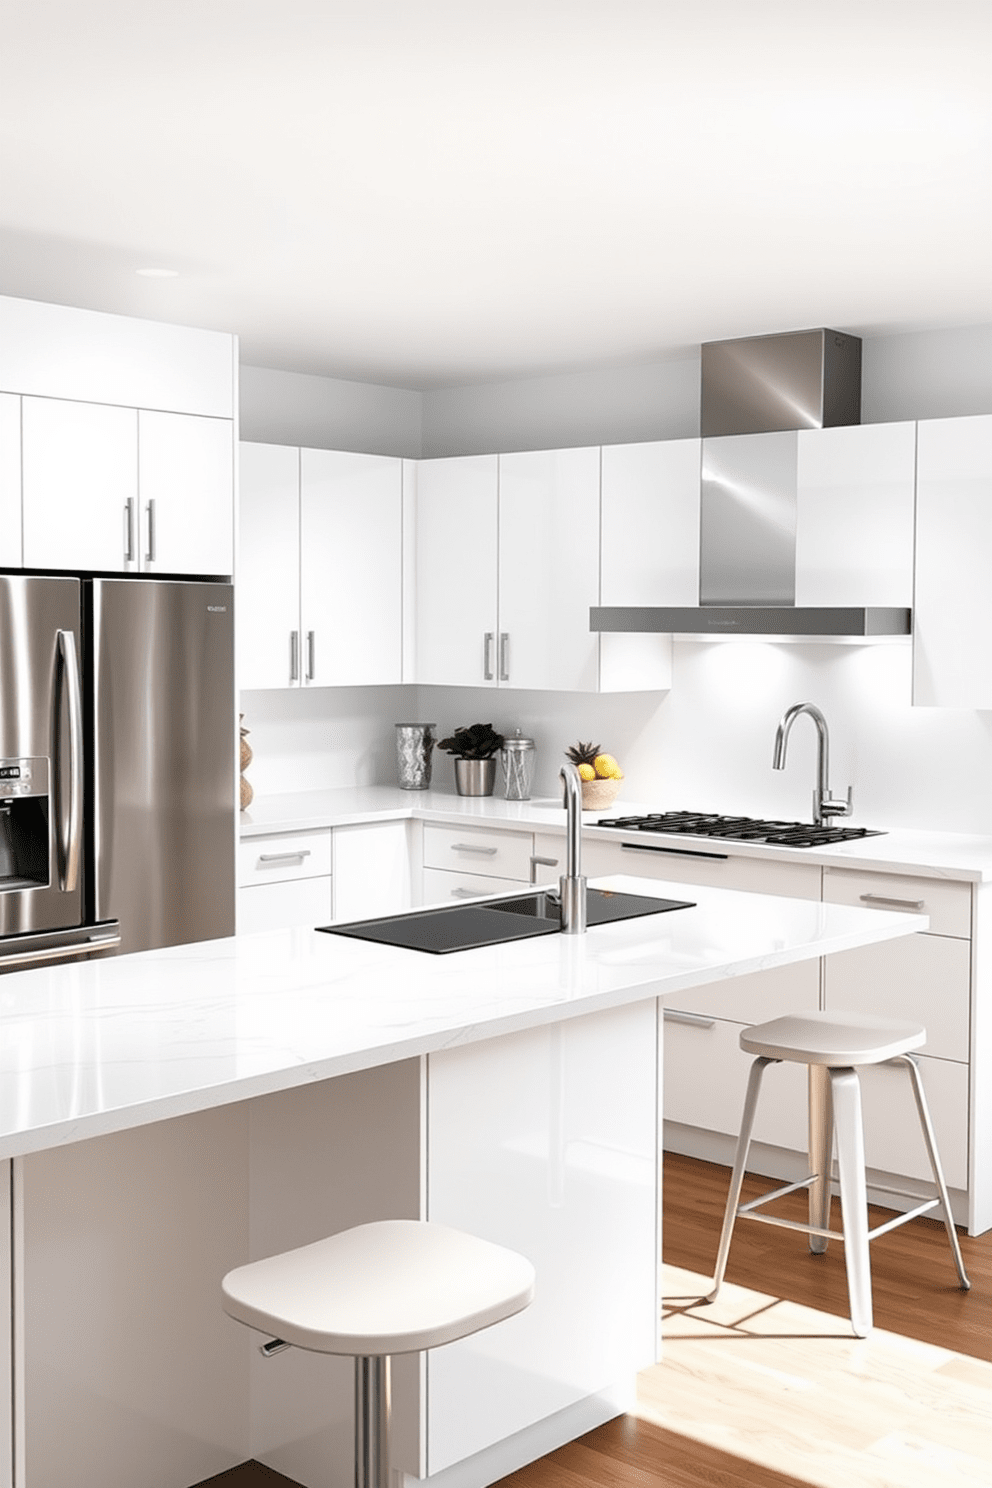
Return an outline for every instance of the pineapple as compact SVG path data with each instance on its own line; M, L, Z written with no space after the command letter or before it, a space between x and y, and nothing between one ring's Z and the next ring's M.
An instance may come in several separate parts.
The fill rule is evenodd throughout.
M619 780L623 778L622 772L615 758L611 755L602 753L599 745L580 741L566 750L566 755L577 767L582 780L588 782L599 779Z
M580 767L584 764L592 767L595 775L595 761L600 752L600 745L580 742L566 750L566 755L576 766Z

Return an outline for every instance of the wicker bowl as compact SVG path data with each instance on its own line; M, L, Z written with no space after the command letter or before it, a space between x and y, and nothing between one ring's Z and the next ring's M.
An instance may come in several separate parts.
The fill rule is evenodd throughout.
M602 810L611 805L618 796L621 782L618 780L605 778L582 782L582 809L586 811Z

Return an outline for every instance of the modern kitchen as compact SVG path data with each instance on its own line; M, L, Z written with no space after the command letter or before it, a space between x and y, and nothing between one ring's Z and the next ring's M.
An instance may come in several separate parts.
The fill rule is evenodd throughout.
M0 208L0 1290L0 1486L224 1488L591 1483L582 1453L602 1454L612 1482L906 1485L985 1479L990 1358L992 821L988 579L992 557L992 314L987 281L989 106L976 69L989 18L960 0L959 35L927 4L897 38L878 16L855 41L831 24L800 108L779 67L803 51L773 2L755 29L729 25L705 88L727 87L735 42L785 111L822 144L811 100L851 103L824 157L836 171L858 130L878 140L850 187L862 213L863 263L824 225L815 266L755 267L774 227L750 233L736 278L691 271L719 205L676 253L641 179L595 145L606 101L693 209L703 200L660 143L690 84L648 109L649 61L678 46L698 88L700 25L629 6L629 34L579 5L552 96L576 139L546 113L541 68L556 35L550 13L491 25L433 2L423 31L390 0L359 16L292 2L279 25L267 4L237 18L228 2L140 20L101 0L90 32L64 0L44 0L36 15L10 16L10 206ZM372 1228L402 1222L412 1235L462 1233L523 1258L536 1280L506 1316L402 1349L312 1344L233 1301L235 1282L368 1227L367 1286L376 1293ZM588 180L670 257L688 296L644 301L647 266L632 251L629 289L602 277L619 240L590 233L567 268L560 254L587 207ZM274 153L300 141L296 105L340 201L292 200L311 158ZM214 107L264 80L235 164ZM138 181L140 151L158 160L164 191L131 196L133 226L115 206L115 186ZM921 214L901 173L931 197L913 252L894 263L891 235ZM752 179L767 205L799 139ZM868 109L868 80L885 54L890 113ZM494 133L504 79L516 79L520 117ZM122 144L99 100L133 109L133 142ZM729 147L726 127L699 135L697 169ZM489 212L532 212L529 263L514 228ZM751 180L754 162L730 150L727 181ZM395 245L386 224L400 202L409 234ZM923 76L934 108L905 112ZM769 1187L785 1219L754 1213ZM439 129L458 107L467 137Z

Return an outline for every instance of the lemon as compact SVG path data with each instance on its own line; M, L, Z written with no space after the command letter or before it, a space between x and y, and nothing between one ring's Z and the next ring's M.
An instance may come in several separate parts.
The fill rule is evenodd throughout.
M580 778L584 781L593 781L596 777L596 771L591 764L584 762L579 764L577 768Z
M618 780L623 779L623 774L617 761L611 754L601 754L596 756L593 763L596 777Z

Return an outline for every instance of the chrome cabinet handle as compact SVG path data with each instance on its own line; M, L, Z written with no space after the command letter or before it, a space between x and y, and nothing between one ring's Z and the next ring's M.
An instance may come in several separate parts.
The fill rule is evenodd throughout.
M450 896L457 898L469 898L486 897L486 891L475 891L462 887L455 887L450 892Z
M626 850L659 853L679 857L725 861L729 859L728 854L686 849L669 848L664 846L647 843L631 843L625 842L621 844L622 850Z
M74 892L78 882L82 826L82 764L83 750L81 690L74 633L60 629L57 633L58 667L55 694L56 720L56 755L55 790L59 826L60 888L62 892ZM61 731L61 703L63 686L67 697L69 743L68 769L69 783L68 806L64 813L62 808L61 763L62 748Z
M508 662L508 650L509 636L507 632L501 632L499 638L499 681L509 681Z
M312 682L315 676L315 633L312 629L307 632L307 665L306 680Z
M554 867L558 866L559 860L537 855L531 855L529 860L530 864L530 882L532 885L537 883L537 868L541 866Z
M155 509L155 499L150 499L146 506L148 544L145 558L145 562L154 562L156 558L156 532Z
M484 680L493 680L494 676L492 662L492 649L495 637L493 632L486 632L484 636Z
M498 848L489 846L480 846L464 843L456 843L451 845L450 850L458 852L489 856L495 856L498 852Z
M703 1028L712 1028L715 1024L715 1019L704 1015L666 1008L663 1011L663 1021L688 1026Z
M260 854L257 860L259 864L269 864L295 862L301 862L311 855L311 850L298 850L291 852Z
M874 904L913 911L922 911L925 906L925 899L909 900L868 893L860 894L860 900L867 904Z
M123 508L124 528L124 563L133 563L135 559L134 544L134 500L130 497L125 503Z
M299 631L293 630L290 634L290 682L298 682L300 678Z

